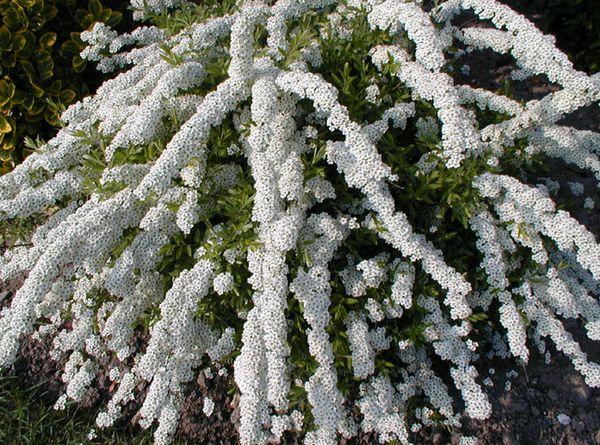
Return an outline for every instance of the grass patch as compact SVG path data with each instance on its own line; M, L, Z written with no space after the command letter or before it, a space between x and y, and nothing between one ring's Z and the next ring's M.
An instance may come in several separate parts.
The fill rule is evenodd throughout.
M23 376L0 374L0 443L6 445L77 445L81 444L152 445L152 428L146 431L122 421L113 428L102 430L96 429L97 437L90 442L87 438L89 431L96 426L94 422L99 407L81 408L69 401L64 411L53 410L53 406L56 396L47 389L47 380L32 385ZM175 444L185 445L188 441L174 440Z

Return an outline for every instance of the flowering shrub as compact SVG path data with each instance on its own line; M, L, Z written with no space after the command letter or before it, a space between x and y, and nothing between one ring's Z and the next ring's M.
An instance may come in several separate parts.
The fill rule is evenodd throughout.
M545 353L548 341L569 357L591 387L600 387L600 366L590 360L561 322L568 318L580 319L590 340L600 340L600 248L591 232L555 204L548 186L535 183L537 170L551 156L600 175L600 135L559 124L563 116L600 100L600 77L577 72L553 42L523 17L494 0L449 0L428 11L418 2L383 0L243 2L207 1L200 8L183 1L131 1L137 18L147 22L131 33L119 35L101 23L80 37L89 44L82 54L104 71L123 70L99 88L97 94L69 107L61 118L66 124L59 134L0 181L0 215L4 222L24 230L7 238L0 279L20 286L0 317L0 366L7 367L15 360L22 336L53 337L52 357L68 356L62 377L67 386L56 407L83 397L100 370L107 370L117 389L97 419L99 428L112 425L142 388L146 394L137 418L144 429L157 420L156 443L168 443L175 432L186 386L202 368L222 369L232 364L239 397L241 444L256 444L297 431L308 444L326 444L364 432L375 432L381 441L410 441L409 414L423 424L460 425L460 413L483 420L491 413L476 367L479 358L497 355L527 362L532 345ZM543 76L559 88L541 99L525 102L456 81L465 54L487 48L513 57L515 80ZM470 10L484 27L459 28L453 18ZM214 405L208 398L203 412L210 416ZM145 334L146 344L140 347L135 333Z

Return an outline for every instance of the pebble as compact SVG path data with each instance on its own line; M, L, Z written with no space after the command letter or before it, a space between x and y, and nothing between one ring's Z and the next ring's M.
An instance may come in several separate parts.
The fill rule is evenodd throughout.
M571 420L571 418L567 415L563 413L561 413L557 415L557 419L560 424L565 426L570 424Z

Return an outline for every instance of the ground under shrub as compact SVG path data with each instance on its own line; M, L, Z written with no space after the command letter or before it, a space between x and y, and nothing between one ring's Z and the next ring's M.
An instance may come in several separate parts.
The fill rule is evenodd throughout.
M591 387L600 387L600 370L562 323L567 319L577 319L591 341L600 340L600 247L591 233L555 202L556 182L538 177L550 158L559 158L600 178L600 134L567 126L561 118L600 100L600 76L577 72L549 35L543 35L527 19L494 0L450 0L435 6L393 0L357 1L201 2L132 0L136 18L145 22L131 33L119 35L101 23L80 37L90 45L81 54L105 72L119 71L91 96L69 107L60 119L66 124L56 136L0 181L0 214L7 248L0 260L0 280L16 289L0 313L0 366L8 371L25 336L52 340L51 356L65 361L62 378L67 390L54 405L60 410L68 400L82 401L98 376L107 374L115 389L95 424L109 428L143 388L146 396L136 418L144 429L156 422L155 443L169 443L177 427L188 386L201 371L225 374L232 363L239 400L239 438L244 445L301 437L307 444L327 444L369 432L383 442L409 443L411 432L423 425L460 426L461 412L474 419L488 419L491 410L476 365L483 359L499 356L527 363L532 346L547 354L549 342L565 354ZM506 88L496 92L458 81L471 69L465 61L491 50L513 60L512 79L527 83L543 77L555 88L539 100L517 101ZM571 188L587 208L595 205L574 182ZM204 415L211 416L215 402L203 400Z

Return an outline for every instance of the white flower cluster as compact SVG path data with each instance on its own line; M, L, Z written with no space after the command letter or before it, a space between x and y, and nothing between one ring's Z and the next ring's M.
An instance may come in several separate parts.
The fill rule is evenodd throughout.
M396 260L392 267L395 270L394 279L391 289L391 296L393 301L396 305L395 309L400 311L399 317L402 312L402 308L408 309L412 306L413 298L413 294L412 289L415 277L415 269L413 265L409 263Z
M570 189L572 194L575 196L579 196L583 194L584 192L584 186L582 183L578 182L568 182L567 186L568 185Z
M500 309L500 320L508 332L508 342L513 355L527 361L529 356L528 350L525 344L526 338L525 326L511 295L507 290L509 284L506 274L509 268L504 259L504 252L511 253L515 252L515 246L508 234L499 227L491 214L487 211L482 210L470 220L471 227L478 235L477 247L483 254L482 268L485 270L490 288L487 292L493 296L492 291L497 296L502 305Z
M315 421L318 429L307 438L308 443L323 444L336 443L336 432L341 430L344 423L348 422L343 405L344 400L337 387L337 376L333 367L334 353L326 328L330 320L329 310L331 288L329 284L330 273L327 266L352 227L353 220L343 216L336 220L324 213L312 215L308 218L301 241L310 241L308 252L314 263L308 271L300 269L290 286L291 291L304 307L304 316L310 326L307 333L310 354L317 360L319 366L314 375L309 378L305 385Z
M380 376L370 380L368 384L364 382L361 386L361 398L357 403L361 410L364 416L361 424L364 431L374 431L378 433L380 442L384 443L389 441L396 440L402 443L408 443L409 437L404 418L399 412L398 405L401 405L406 394L399 394L387 378Z
M352 355L352 362L355 378L363 380L374 372L374 353L370 339L368 326L364 317L360 317L352 312L348 315L348 338Z
M123 67L133 62L144 51L134 51L123 53L117 52L122 48L129 45L144 46L159 42L165 38L165 32L155 27L140 27L136 29L130 34L119 34L108 27L102 22L96 22L91 30L82 31L81 38L87 45L80 53L81 57L90 61L98 62L97 67L100 71L107 73Z
M208 417L210 417L213 412L215 405L212 399L208 398L209 397L204 397L203 402L203 413Z
M242 445L282 440L286 431L303 431L304 413L292 408L295 387L304 388L314 428L304 434L305 444L332 445L361 431L376 433L381 442L409 443L410 435L440 418L447 426L460 426L448 383L459 391L469 416L484 420L491 410L474 365L477 359L495 355L528 360L527 333L544 354L548 338L569 357L590 386L600 386L600 366L590 360L561 322L569 317L581 321L590 340L600 341L600 247L592 233L552 201L559 185L548 179L534 187L499 172L502 156L517 140L526 141L524 159L540 153L565 160L600 177L600 134L556 124L564 115L600 100L600 78L575 71L565 55L527 20L496 0L449 0L429 11L418 1L382 0L284 0L239 1L228 16L205 18L172 34L155 27L143 27L123 36L99 23L81 36L89 44L83 54L104 70L123 69L92 96L66 109L65 129L0 180L0 223L11 224L32 217L42 221L22 244L7 248L0 257L0 281L22 284L0 312L0 367L11 366L25 335L52 336L52 358L66 357L62 378L67 389L54 406L64 408L68 399L81 400L103 366L118 388L95 422L100 428L112 425L144 384L148 391L137 418L144 429L157 420L155 443L168 444L176 431L186 385L199 371L212 378L211 368L226 376L229 359L239 394L239 434ZM436 238L449 234L443 219L414 224L403 198L405 180L406 144L393 139L397 135L417 137L411 149L436 141L414 160L418 180L457 176L479 195L464 224L472 232L479 269L470 275L453 266L454 253ZM545 74L560 90L524 104L491 91L453 83L448 50L458 40L470 51L486 48L514 57L519 79ZM329 74L320 71L330 55L323 51L322 38L301 28L314 19L320 31L333 24L328 44L352 45L353 21L363 13L365 29L385 36L387 44L365 49L364 67L371 69L366 90L353 92L368 109L382 109L370 121L357 122ZM207 218L243 185L252 190L242 223ZM136 18L145 18L188 4L180 0L131 0ZM217 311L232 299L239 306L220 320L237 318L237 325L215 327L197 311L206 304ZM478 314L499 306L500 331L472 329ZM466 9L495 27L458 29L451 20ZM311 375L294 375L294 351L300 347L311 355ZM500 122L482 127L472 106L504 115ZM148 329L149 339L142 350L133 340L140 324ZM447 366L445 376L434 371L432 353ZM202 412L211 417L216 404L205 397ZM427 404L409 413L413 397L427 400ZM482 337L492 349L485 357L478 342ZM575 195L583 194L582 184L569 184ZM353 422L355 407L362 413L360 424ZM285 318L297 306L297 321ZM392 140L392 153L379 148ZM583 206L592 210L594 201L587 197ZM482 171L463 174L473 164ZM289 339L302 325L302 336ZM522 271L531 258L537 265ZM191 262L182 271L182 256Z
M218 295L222 295L232 290L234 282L233 276L228 272L223 272L215 277L213 285L215 291Z
M207 351L207 353L213 362L218 362L224 357L234 351L235 346L234 337L235 330L229 326L222 334L218 341L211 347Z
M365 92L365 96L366 100L374 104L378 105L381 101L377 98L380 93L379 88L376 84L373 84L366 88Z
M553 201L538 189L526 185L511 177L486 173L477 178L474 184L484 196L492 199L494 208L502 221L512 228L509 232L514 241L532 249L538 262L546 264L554 261L541 243L541 234L554 241L557 250L574 256L580 268L592 274L589 280L597 283L600 278L600 247L593 234L562 210L556 211ZM600 303L590 295L590 290L597 293L597 284L587 288L572 276L557 271L555 267L549 265L547 273L538 278L533 275L521 286L513 292L526 298L523 309L529 317L537 322L536 329L538 336L550 336L560 350L568 348L575 367L585 376L589 386L596 386L600 383L597 379L600 365L588 362L586 356L553 313L564 317L581 318L585 321L588 337L594 340L599 338L597 319L600 315ZM516 313L510 294L501 290L498 296L506 309L501 310L501 320L509 332L509 344L514 355L527 359L524 335L520 314ZM501 255L503 250L510 250L500 244L496 248L496 255ZM489 242L494 238L481 232L482 238ZM541 277L541 284L535 283ZM488 270L495 267L490 264Z

